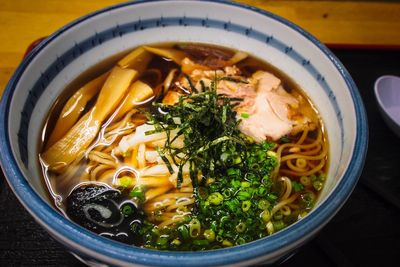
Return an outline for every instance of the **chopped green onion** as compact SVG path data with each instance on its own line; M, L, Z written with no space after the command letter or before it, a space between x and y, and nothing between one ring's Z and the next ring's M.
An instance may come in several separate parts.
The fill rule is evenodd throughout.
M191 242L195 245L200 246L205 246L209 245L209 241L207 240L193 240L193 242Z
M228 176L238 176L240 175L240 171L239 169L229 168L227 171Z
M244 238L240 237L236 240L236 245L241 245L247 242L246 241Z
M320 181L314 181L313 184L313 188L314 186L315 190L320 191L322 189L323 185L324 184Z
M219 192L214 192L216 193L212 193L210 196L209 195L207 199L211 204L215 205L219 205L223 202L224 198L223 197Z
M261 199L258 203L258 208L262 210L266 210L270 207L270 203L265 199Z
M133 184L133 178L128 176L124 176L120 178L117 181L117 185L121 187L126 188L131 187Z
M233 200L225 201L225 205L233 212L235 212L237 209L240 203L237 199L231 199Z
M237 227L235 227L237 232L240 233L242 233L246 230L247 226L245 223L241 222L240 223L235 226Z
M285 225L283 221L281 220L277 220L279 221L275 221L273 222L274 230L277 231L278 231L286 227L285 226Z
M311 185L311 181L310 177L305 176L301 176L300 179L299 178L301 184L305 187L307 187Z
M241 117L246 119L250 117L251 116L247 113L241 113Z
M225 189L222 193L222 194L224 197L225 198L230 198L232 195L232 191L229 189Z
M276 201L278 197L275 195L271 193L270 193L268 194L267 195L267 199L271 202L275 202Z
M210 225L211 229L215 232L217 230L218 226L218 222L216 221L212 221Z
M263 210L260 215L261 218L265 223L270 221L271 217L271 215L269 211L269 210L265 209L267 210Z
M178 227L178 231L179 231L183 239L185 240L189 238L189 233L188 228L184 225L182 225Z
M222 246L226 247L230 247L234 245L228 240L223 240L222 245Z
M268 156L273 158L277 158L277 156L276 152L275 152L271 150L270 149L267 153Z
M178 239L174 239L171 243L172 246L177 246L181 245L181 241Z
M166 245L168 241L168 237L162 236L159 238L158 237L157 243L156 241L157 245L161 246L165 246Z
M242 203L242 209L245 213L246 212L250 209L251 205L251 202L248 200L244 201Z
M237 195L237 198L240 200L246 200L251 198L251 197L250 193L249 193L245 191L239 191Z
M243 181L242 183L241 181L241 187L243 188L247 188L251 186L252 185L248 182L247 181Z
M267 193L267 189L263 186L260 186L258 189L257 194L260 196L262 196L266 194Z
M152 230L151 228L151 233L155 236L160 236L160 232L157 228L153 228Z
M234 159L233 164L235 165L240 164L242 161L241 157L238 156Z
M132 214L133 210L131 206L131 204L126 204L122 206L122 210L121 211L123 215L128 216Z
M144 188L141 186L137 186L135 187L131 190L129 194L130 198L135 198L140 201L143 202L145 199L145 195Z
M232 179L234 180L231 181L231 185L235 188L239 188L241 186L241 182L237 180Z
M221 154L220 157L221 161L223 162L227 162L230 156L230 154L226 152L225 152Z
M291 184L292 182L292 186L295 192L299 192L303 190L304 188L304 186L300 183L296 181L292 181Z
M190 237L194 238L199 236L200 235L201 227L200 221L197 219L195 218L191 220L189 224L189 233Z
M132 232L136 234L139 233L140 228L141 228L139 223L135 223L137 222L133 223L130 225L130 227Z
M210 242L213 242L215 239L215 233L212 229L208 229L206 230L205 230L203 234L206 239Z

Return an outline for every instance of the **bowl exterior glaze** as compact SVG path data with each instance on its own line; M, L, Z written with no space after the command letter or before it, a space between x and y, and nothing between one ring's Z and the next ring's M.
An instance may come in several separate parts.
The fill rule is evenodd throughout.
M388 126L399 138L400 136L400 77L391 75L385 75L377 79L374 85L374 90L379 109L383 118Z
M91 259L91 264L98 262L120 266L196 266L250 265L262 262L273 263L304 243L328 222L346 201L356 184L362 169L367 149L368 131L364 107L353 80L338 59L323 45L312 36L297 26L273 14L240 4L223 1L194 1L173 0L169 1L138 1L118 5L87 15L64 27L49 37L31 52L18 68L8 84L3 96L0 108L0 132L1 164L10 185L19 200L35 219L56 239L73 252L86 259ZM304 219L269 237L240 246L212 251L190 252L176 252L156 251L129 246L100 237L67 220L53 208L42 185L37 157L43 122L50 108L63 89L83 71L111 56L143 44L177 41L211 43L245 51L271 63L295 80L312 100L319 111L327 130L330 149L330 157L328 178L316 208Z

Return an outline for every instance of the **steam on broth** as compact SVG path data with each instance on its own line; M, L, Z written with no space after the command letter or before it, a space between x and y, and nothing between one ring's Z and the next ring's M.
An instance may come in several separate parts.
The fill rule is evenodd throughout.
M56 103L45 124L41 149L39 157L45 180L58 208L71 220L103 236L132 245L165 250L204 250L240 245L273 234L307 215L313 207L325 180L327 169L328 147L322 123L317 112L303 91L288 77L272 66L241 51L234 51L223 47L189 43L177 43L138 47L123 57L114 57L77 79Z

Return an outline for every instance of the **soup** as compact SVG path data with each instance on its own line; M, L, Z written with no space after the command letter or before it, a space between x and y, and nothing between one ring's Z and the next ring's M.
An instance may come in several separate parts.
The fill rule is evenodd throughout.
M288 77L272 66L241 51L234 51L223 47L192 43L176 43L137 47L127 55L114 57L85 73L69 86L54 106L43 128L43 138L39 157L45 182L56 205L70 220L100 235L135 246L166 250L209 250L239 245L271 235L304 217L311 211L324 184L327 170L328 147L321 119L305 93Z

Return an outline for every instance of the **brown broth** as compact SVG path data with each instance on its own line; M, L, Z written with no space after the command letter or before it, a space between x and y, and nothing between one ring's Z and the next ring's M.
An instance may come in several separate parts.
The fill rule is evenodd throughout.
M131 51L127 51L113 56L97 64L81 74L74 81L69 84L55 102L50 111L48 117L44 123L42 138L39 151L44 152L46 141L53 129L63 107L70 97L81 87L89 81L108 71L124 56ZM253 56L250 56L236 65L241 71L243 76L248 77L257 70L263 70L271 73L280 79L285 90L289 93L296 96L300 95L305 100L304 110L311 114L311 121L316 123L322 133L325 146L328 147L326 135L321 118L311 101L297 83L282 71L271 64L264 61ZM191 44L183 50L189 51L196 60L203 61L211 57L215 64L219 64L219 60L226 60L236 52L234 50L223 47L212 45L196 44ZM149 71L138 79L154 87L165 79L171 69L176 68L180 69L178 65L171 61L155 55L146 69L155 69L156 71ZM43 171L43 175L47 186L50 193L50 198L53 198L56 206L65 214L65 210L64 201L71 192L71 187L67 190L57 187L55 182L57 178L53 173ZM175 43L152 44L158 47L173 47L182 48L189 44ZM93 104L94 105L97 95L85 106L88 111ZM322 172L326 173L328 168L328 162L322 167ZM307 138L315 139L315 132L310 132ZM276 191L283 191L281 183ZM293 139L300 138L301 133L293 137ZM161 74L157 79L157 72ZM200 45L201 49L195 47ZM76 186L80 185L79 181Z

